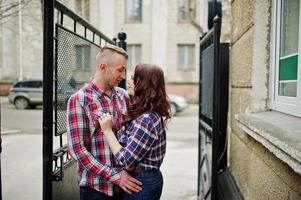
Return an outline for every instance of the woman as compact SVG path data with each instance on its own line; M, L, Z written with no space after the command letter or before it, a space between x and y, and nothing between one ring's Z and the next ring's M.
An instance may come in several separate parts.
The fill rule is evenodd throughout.
M127 116L125 120L123 128L117 133L118 141L113 133L112 128L112 118L108 113L100 117L99 121L105 136L107 137L110 147L114 155L114 159L120 166L128 171L135 178L142 182L142 191L132 194L125 194L124 200L134 199L155 200L160 199L163 185L163 178L160 169L166 150L166 134L165 129L167 120L170 118L170 105L168 101L165 89L165 84L163 71L159 67L145 64L135 66L134 75L128 83L128 87L129 93L132 97L132 101L129 107Z

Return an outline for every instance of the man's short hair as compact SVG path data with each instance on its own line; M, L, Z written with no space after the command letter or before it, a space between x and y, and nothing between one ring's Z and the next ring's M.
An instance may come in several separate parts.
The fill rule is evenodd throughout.
M126 51L120 47L113 45L108 44L108 45L105 46L100 49L99 53L101 54L106 50L110 50L122 55L127 59L128 59L128 55Z

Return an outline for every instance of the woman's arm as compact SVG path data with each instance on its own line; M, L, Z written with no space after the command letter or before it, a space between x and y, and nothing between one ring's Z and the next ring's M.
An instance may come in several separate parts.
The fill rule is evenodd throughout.
M132 168L133 164L139 162L146 154L151 148L154 142L157 138L157 136L153 129L154 125L149 117L141 117L133 121L133 126L131 129L131 133L128 139L125 147L122 147L118 142L115 136L112 131L112 120L110 116L105 115L99 119L100 124L109 143L109 145L115 157L114 158L117 163L125 169Z
M115 136L112 130L112 116L107 113L105 114L99 118L99 122L102 130L107 139L112 152L115 155L119 152L122 147Z

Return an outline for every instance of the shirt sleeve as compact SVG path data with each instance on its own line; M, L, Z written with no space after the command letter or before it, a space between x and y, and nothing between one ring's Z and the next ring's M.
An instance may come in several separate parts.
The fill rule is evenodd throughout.
M89 128L89 120L82 105L79 102L76 96L72 96L68 101L67 112L67 138L69 149L69 154L76 160L89 172L103 179L111 181L115 184L119 184L119 182L121 175L121 169L113 168L109 165L102 163L91 154L87 149L88 148L84 145L91 142L91 134Z
M147 153L151 148L154 142L158 139L152 120L148 117L144 117L136 119L131 123L133 123L133 127L131 128L130 135L127 140L125 146L121 148L121 149L115 156L115 161L121 166L125 169L128 169L132 167L130 166L135 166Z

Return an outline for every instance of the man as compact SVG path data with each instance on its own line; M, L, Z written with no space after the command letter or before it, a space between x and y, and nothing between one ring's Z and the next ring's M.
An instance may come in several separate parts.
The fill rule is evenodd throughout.
M128 55L124 50L115 46L109 45L102 48L96 57L97 65L97 69L94 77L90 80L88 84L81 89L69 98L67 109L67 136L69 148L69 152L72 157L77 160L78 172L78 180L80 188L80 200L97 199L120 199L120 195L118 191L118 187L113 185L119 185L126 193L137 192L141 191L141 182L133 178L126 172L119 168L114 168L114 160L107 141L104 136L98 121L99 116L105 113L110 113L113 117L115 131L121 129L122 117L126 113L128 97L123 89L116 87L125 77Z

